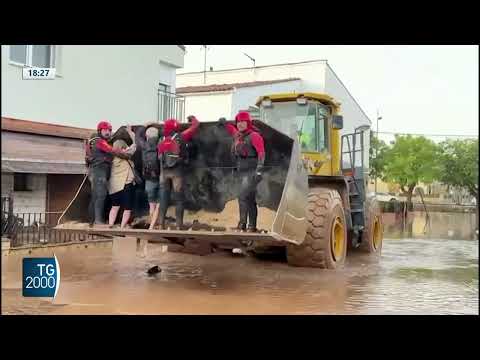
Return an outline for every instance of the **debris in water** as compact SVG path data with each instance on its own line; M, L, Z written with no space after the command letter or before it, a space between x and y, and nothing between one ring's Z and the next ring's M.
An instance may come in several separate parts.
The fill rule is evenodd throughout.
M239 248L236 248L232 249L232 254L236 255L243 256L245 255L243 251L241 251L243 250Z
M147 273L150 275L156 274L162 271L161 270L158 266L154 266L149 269L148 269Z

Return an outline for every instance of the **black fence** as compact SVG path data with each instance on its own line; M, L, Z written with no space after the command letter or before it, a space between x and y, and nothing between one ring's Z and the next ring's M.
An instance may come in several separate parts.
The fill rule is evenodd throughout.
M2 197L2 238L6 238L10 239L10 247L15 247L40 244L42 245L73 242L89 240L93 240L97 238L96 236L79 233L74 233L58 229L53 229L56 225L61 212L31 212L13 213L13 197Z
M169 118L174 118L181 122L185 122L185 98L176 94L164 91L159 89L157 93L157 121L160 122L165 120Z
M2 214L1 233L2 237L13 232L14 232L15 226L17 225L14 218L13 217L13 198L11 197L2 197Z

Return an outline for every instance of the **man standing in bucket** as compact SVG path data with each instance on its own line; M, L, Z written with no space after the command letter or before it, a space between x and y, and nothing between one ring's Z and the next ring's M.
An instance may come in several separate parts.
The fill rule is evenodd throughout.
M97 126L97 136L89 140L86 147L86 161L89 173L89 178L91 185L91 196L90 209L95 225L105 225L105 202L108 192L108 183L110 176L111 167L114 156L125 159L129 159L132 156L136 149L134 144L125 150L114 149L108 142L112 135L112 127L110 123L106 121L100 121Z
M248 111L240 111L235 118L236 127L232 124L227 124L225 118L218 119L220 126L224 126L228 133L233 137L232 152L235 157L237 164L237 168L241 183L239 198L239 207L240 219L237 228L239 231L257 232L257 216L258 212L256 200L257 186L262 177L265 155L264 141L258 129L253 126L253 122Z
M199 121L193 116L188 116L190 127L182 132L179 131L179 124L177 120L173 119L169 119L164 122L163 131L163 139L158 146L158 154L160 162L160 189L161 189L159 210L155 211L152 222L154 225L160 212L159 222L162 229L165 229L165 219L168 208L171 191L173 187L173 196L176 208L176 226L180 231L183 227L184 207L184 199L185 167L188 163L188 153L187 146L199 128Z

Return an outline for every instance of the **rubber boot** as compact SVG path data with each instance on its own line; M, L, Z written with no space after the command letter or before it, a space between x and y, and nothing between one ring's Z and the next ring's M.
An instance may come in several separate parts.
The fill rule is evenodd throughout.
M95 215L95 225L102 225L106 224L104 215L105 207L105 202L106 198L102 196L96 198L94 203Z
M257 218L258 214L257 205L255 198L255 194L254 192L249 200L248 209L248 232L257 232Z
M101 225L106 224L105 219L105 204L108 193L108 174L110 170L108 167L104 166L92 169L92 175L91 180L93 183L92 189L92 193L94 216L94 221L95 225Z
M240 198L239 201L239 213L240 217L238 225L236 229L236 230L241 231L245 231L246 229L247 220L248 212L248 205L245 199Z
M256 228L257 227L249 224L247 230L247 232L252 233L257 233L258 231L258 229Z
M93 197L93 191L91 191L91 198L89 202L88 213L89 219L89 223L90 227L93 226L95 219L95 201Z
M159 218L158 220L160 225L160 229L164 230L165 228L165 221L167 210L168 210L169 200L170 191L167 189L161 189L160 192L159 213Z
M246 223L239 222L236 228L235 229L235 230L240 231L245 231L246 229Z
M184 209L184 203L183 192L178 192L174 194L175 198L175 203L176 209L175 211L176 215L176 226L178 230L182 230L183 229Z

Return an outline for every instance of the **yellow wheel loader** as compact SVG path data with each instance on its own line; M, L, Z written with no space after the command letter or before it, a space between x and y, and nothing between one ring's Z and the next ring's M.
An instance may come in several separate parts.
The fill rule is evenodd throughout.
M61 217L58 226L65 230L101 235L134 237L186 247L196 247L203 254L220 249L240 248L260 252L264 249L281 247L285 249L289 265L333 269L343 265L348 250L356 249L377 255L381 252L383 236L382 216L376 198L367 196L368 170L366 149L369 143L369 127L361 127L348 134L341 135L343 117L339 115L341 106L329 95L316 93L286 93L261 96L257 102L260 119L253 122L264 138L266 148L265 171L262 180L258 185L257 198L259 209L258 221L261 231L257 233L237 232L227 225L238 223L238 209L236 203L239 188L234 159L231 154L232 139L217 121L202 121L198 132L189 146L189 157L185 191L185 223L187 230L176 229L173 225L164 230L149 230L140 227L123 230L78 226L78 223L88 223L92 217L88 212L90 197L90 184L86 180ZM148 216L148 203L143 189L139 186L136 190L136 202L133 212L135 218ZM130 138L123 127L113 135L112 141L121 138L130 143ZM137 170L141 173L141 153L138 149L133 159ZM155 124L159 129L161 134L162 124Z

